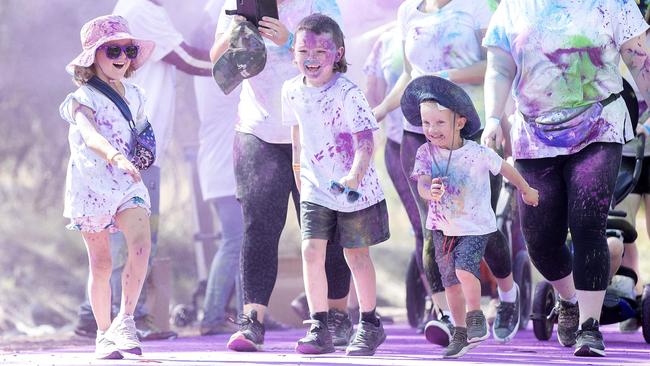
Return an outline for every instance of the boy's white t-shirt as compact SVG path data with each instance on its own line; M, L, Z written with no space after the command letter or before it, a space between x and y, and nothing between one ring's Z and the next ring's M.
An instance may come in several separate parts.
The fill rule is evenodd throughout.
M403 56L401 38L394 28L396 27L392 27L378 37L374 45L370 54L366 60L363 70L366 75L375 77L385 82L386 86L386 95L391 91L403 72ZM403 131L403 115L399 107L389 113L384 120L386 136L389 140L399 143L401 143Z
M233 145L235 133L234 127L237 121L237 106L242 87L238 87L226 96L211 77L206 77L194 76L194 87L197 105L197 110L200 122L199 135L199 148L197 156L197 166L203 200L236 195L236 188L233 161ZM219 12L222 8L224 0L213 0L206 4L204 10L216 23L219 17Z
M480 145L470 140L464 140L464 144L461 148L453 150L448 171L446 167L449 156L449 151L435 146L428 142L422 145L417 151L415 163L411 178L417 180L420 176L443 177L447 170L447 177L444 182L445 192L440 201L430 201L426 224L427 228L431 230L440 230L447 236L485 235L497 231L495 214L491 206L490 173L496 175L500 173L503 160L498 154L491 149ZM433 155L437 164L434 163Z
M64 202L64 217L71 218L106 216L114 216L120 204L129 198L137 196L143 199L148 207L150 206L148 190L142 181L134 182L128 173L113 166L101 156L87 146L74 119L74 112L71 108L73 100L95 112L95 125L98 133L104 137L110 144L125 156L128 156L132 140L132 134L128 122L114 103L100 92L85 84L68 95L59 108L61 117L69 123L68 139L71 153L67 169ZM141 127L146 121L144 108L145 100L142 90L130 83L123 82L125 89L125 98L132 112L137 128Z
M149 60L133 74L129 80L144 89L147 97L146 112L155 134L156 139L157 155L155 165L161 167L162 157L171 138L175 108L176 84L175 77L176 67L161 60L183 42L183 35L177 31L164 7L155 4L148 0L119 0L112 13L122 16L128 21L129 27L134 37L155 41L155 48Z
M252 134L266 142L287 144L291 142L290 129L282 125L282 110L280 93L283 83L300 73L293 63L293 55L291 51L264 38L267 56L266 66L261 73L242 82L241 100L239 104L239 120L236 127L237 132ZM335 0L286 0L278 5L279 19L287 28L291 32L295 32L296 27L303 18L314 13L321 13L331 17L341 26L342 20L340 12ZM226 0L219 18L216 33L227 33L233 17L225 14L225 10L236 10L236 0Z
M309 87L304 84L302 74L284 83L282 90L282 107L284 124L290 126L299 125L301 142L301 201L311 202L339 212L355 212L371 206L385 199L372 160L357 190L361 193L361 197L354 203L347 202L345 195L332 193L329 189L329 180L339 180L350 172L355 154L353 134L364 131L372 131L379 128L362 90L344 76L336 73L330 82L321 87Z
M406 0L398 9L398 29L404 43L404 53L412 68L411 74L413 78L449 69L465 68L481 61L483 56L479 31L488 27L492 11L487 0L452 0L438 11L426 14L417 8L424 2L420 0ZM482 120L484 114L483 85L461 84L460 86L469 94ZM421 127L411 125L404 118L404 129L413 132L422 133Z

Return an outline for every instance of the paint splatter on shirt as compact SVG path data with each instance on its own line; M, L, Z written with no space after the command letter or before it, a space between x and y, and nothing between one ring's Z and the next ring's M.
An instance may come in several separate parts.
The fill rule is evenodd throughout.
M405 55L412 67L411 75L413 78L445 70L464 68L483 61L483 52L480 42L480 31L487 28L492 14L487 0L453 0L436 12L425 13L418 9L424 1L418 0L407 0L400 7L398 11L398 25L404 45ZM469 94L481 118L484 119L483 85L462 84L463 89ZM413 132L422 133L421 128L410 125L404 118L404 129Z
M465 140L461 148L453 150L448 169L449 150L443 149L428 143L423 144L417 151L415 163L411 178L416 180L421 176L442 177L445 187L445 192L440 201L430 201L426 224L427 228L431 230L440 230L447 236L485 235L496 231L496 218L491 206L490 173L495 175L500 173L503 160L495 151L469 140ZM443 176L447 170L447 177Z
M373 163L371 162L358 188L362 196L354 203L347 202L344 195L332 193L329 189L329 180L338 180L350 173L355 154L353 134L365 131L372 131L378 129L378 124L361 89L344 76L338 73L323 87L309 87L304 84L302 75L285 82L282 91L282 99L283 121L285 125L299 125L301 142L301 201L315 203L336 211L345 212L354 212L372 206L385 198Z
M623 143L634 136L624 102L620 99L606 106L599 115L588 118L580 117L593 126L582 133L570 129L561 137L563 146L552 146L537 137L531 125L525 121L565 110L586 106L605 99L623 89L619 68L621 44L649 29L633 0L552 1L546 0L503 0L495 12L482 45L488 47L498 47L510 53L518 67L511 91L518 109L512 131L514 158L540 158L571 154L576 152L593 142L606 142Z
M70 124L68 137L71 154L67 169L64 205L64 216L70 218L105 216L114 216L120 204L131 197L140 197L145 201L146 207L150 207L148 190L142 181L136 183L127 173L113 166L87 146L75 121L73 113L70 107L74 100L94 111L96 130L116 149L127 156L131 145L132 134L128 123L114 103L105 96L86 84L68 95L59 108L61 117ZM136 126L141 126L146 119L144 108L145 99L142 91L135 85L123 81L125 89L125 98L135 118Z

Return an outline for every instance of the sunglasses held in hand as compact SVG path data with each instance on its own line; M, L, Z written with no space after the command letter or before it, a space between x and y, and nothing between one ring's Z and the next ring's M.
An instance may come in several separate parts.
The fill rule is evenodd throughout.
M100 49L104 49L107 58L111 59L115 59L119 58L123 51L128 59L134 59L138 57L139 47L135 45L120 46L118 45L103 45L98 48Z
M329 188L333 193L340 194L345 194L348 202L352 203L359 199L361 195L358 191L352 189L334 180L329 180Z

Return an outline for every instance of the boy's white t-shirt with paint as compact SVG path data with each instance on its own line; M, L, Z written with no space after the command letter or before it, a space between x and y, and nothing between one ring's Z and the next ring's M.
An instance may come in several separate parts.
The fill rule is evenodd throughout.
M497 231L495 214L491 206L490 173L496 175L500 173L503 160L498 154L491 149L480 145L470 140L466 140L461 148L453 150L448 170L446 169L450 151L435 146L427 142L418 149L414 167L411 178L416 180L424 174L433 178L443 177L447 170L447 177L444 182L445 192L440 201L430 201L426 224L427 228L431 230L440 230L447 236L485 235Z
M298 70L293 63L293 54L289 49L277 45L264 37L267 56L266 66L262 72L257 75L242 82L241 98L238 109L239 119L236 128L237 132L252 134L268 143L286 144L291 143L290 129L282 124L282 111L280 91L283 83L299 74ZM343 24L340 12L335 0L286 0L277 6L280 20L290 32L295 32L296 27L303 18L314 13L320 13L332 17L339 25ZM225 15L225 10L236 10L236 0L226 0L219 18L216 33L226 33L230 27L233 16Z
M465 68L482 61L483 57L483 51L481 47L480 30L487 29L492 13L488 0L452 0L436 12L426 13L418 9L423 2L422 0L407 0L398 8L398 30L404 43L404 53L412 68L411 74L412 78L431 74L442 70ZM465 84L459 84L470 96L482 120L484 114L483 85ZM422 134L421 127L412 125L404 119L404 130Z
M311 202L339 212L354 212L372 206L385 198L372 160L357 190L361 193L361 197L354 203L347 202L345 195L332 193L329 189L329 180L339 180L350 173L355 154L353 134L364 131L372 131L378 129L378 124L361 89L344 76L338 73L323 87L310 87L305 85L302 74L286 82L282 89L282 107L284 124L290 126L299 125L301 142L301 201Z
M112 165L87 146L76 123L71 105L74 101L93 110L95 114L94 124L98 132L115 148L127 157L132 141L132 134L128 122L114 103L100 92L86 85L68 95L59 108L61 117L69 123L68 139L71 153L67 169L64 202L64 217L73 218L115 215L119 206L125 199L137 196L143 199L149 208L150 202L147 188L142 181L135 182L128 173ZM123 82L125 89L125 98L131 110L138 129L147 121L144 108L145 100L142 90L130 83Z
M161 60L183 42L183 35L177 31L164 7L155 4L148 0L119 0L112 13L122 16L128 21L130 30L135 37L155 41L155 48L151 56L145 64L137 70L129 80L144 89L147 97L147 104L145 108L156 137L157 156L154 164L160 167L163 160L164 153L172 135L175 110L176 86L176 67Z

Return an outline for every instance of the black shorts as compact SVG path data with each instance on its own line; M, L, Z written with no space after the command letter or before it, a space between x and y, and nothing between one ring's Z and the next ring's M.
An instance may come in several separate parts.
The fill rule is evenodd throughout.
M371 246L385 241L390 237L386 201L382 200L376 204L359 211L351 212L343 212L332 210L326 207L310 202L301 202L301 222L302 240L311 239L323 239L331 242L335 239L343 248L359 248Z

